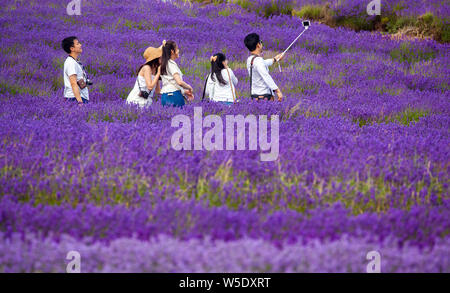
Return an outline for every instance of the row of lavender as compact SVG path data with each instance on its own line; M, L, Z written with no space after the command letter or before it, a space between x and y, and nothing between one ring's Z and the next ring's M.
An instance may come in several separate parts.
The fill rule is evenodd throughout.
M348 272L361 273L365 272L368 265L367 252L380 251L382 256L381 267L382 272L420 273L425 271L431 273L448 272L448 256L449 252L448 243L437 244L433 250L426 253L414 247L397 248L387 241L383 245L364 243L359 239L343 239L333 242L315 242L304 245L288 245L281 250L262 240L244 239L232 242L191 239L185 242L174 238L163 236L151 241L141 241L134 238L124 238L113 241L110 246L105 246L87 239L82 241L76 240L69 236L64 236L59 243L31 234L23 236L17 234L0 243L0 262L4 272L65 272L70 259L66 259L67 252L77 251L80 256L80 271L86 272L126 273L135 272L171 273L178 272L193 273L211 272L249 272L253 273L273 271L290 273L301 272L334 273L344 273Z
M267 8L274 6L279 8L282 10L287 8L300 10L302 7L314 5L329 5L329 8L333 10L338 17L367 15L367 7L371 2L374 6L376 1L372 2L371 0L231 0L230 2L238 3L244 7L251 7L257 10ZM379 0L382 15L394 13L400 16L419 16L428 13L432 13L436 16L444 18L450 18L450 6L448 1L442 0L424 0L416 1L394 0Z
M2 41L1 49L0 154L0 271L65 271L65 255L72 249L82 253L82 271L287 271L342 271L365 272L367 251L378 250L382 257L382 272L449 272L448 254L449 210L448 183L448 83L449 77L448 46L429 41L399 44L376 34L358 33L315 25L283 63L283 72L272 72L286 96L285 102L266 104L246 100L230 108L197 101L183 109L165 109L157 102L144 111L125 105L123 98L131 88L143 49L149 45L158 45L162 39L176 39L182 50L178 62L199 96L208 67L208 55L224 49L240 82L237 90L244 98L248 89L244 62L246 55L242 40L247 32L256 31L262 35L269 57L286 46L298 31L299 21L282 15L266 20L229 5L209 6L203 9L153 1L132 1L104 3L100 1L83 2L83 16L65 16L65 6L51 1L14 8L10 0L0 18ZM179 113L192 117L195 106L201 106L204 115L278 114L280 118L280 155L276 162L260 162L259 151L174 151L170 144L172 117ZM61 64L65 57L58 44L67 33L71 27L84 45L83 59L95 80L90 104L81 109L61 101ZM228 17L216 17L219 11L228 11Z
M234 210L221 206L210 207L206 204L190 199L181 200L175 196L177 191L175 186L165 188L172 192L167 195L156 191L152 195L144 194L138 207L133 206L105 204L101 206L89 203L75 205L66 203L59 205L22 203L12 196L5 196L2 200L1 213L3 236L8 237L17 233L36 233L54 240L60 240L61 235L68 234L79 240L88 237L106 245L114 240L125 237L135 237L142 240L147 240L162 234L182 239L196 239L211 238L215 240L233 241L244 238L260 239L280 248L290 244L304 244L315 240L328 241L336 241L343 237L348 236L378 244L388 240L393 247L413 246L426 252L439 243L448 243L446 236L449 223L447 211L449 203L447 199L442 205L431 207L415 204L408 210L393 208L381 215L371 212L355 215L339 202L329 207L321 207L302 213L289 209L270 211L270 207L264 207L261 211L251 210L244 206ZM91 193L83 196L96 196Z

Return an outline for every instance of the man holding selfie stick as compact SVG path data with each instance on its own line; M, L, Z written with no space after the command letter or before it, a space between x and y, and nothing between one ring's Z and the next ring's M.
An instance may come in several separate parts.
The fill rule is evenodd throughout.
M61 44L64 51L70 55L65 59L64 68L64 97L69 101L77 101L79 106L88 103L89 99L89 92L87 86L92 85L92 81L89 78L82 64L78 60L79 55L82 53L82 46L75 35L64 39Z
M260 56L263 50L263 44L258 34L252 33L245 37L244 42L251 55L247 58L247 67L250 78L250 95L253 100L265 100L274 101L274 93L277 97L278 101L282 101L283 96L280 90L273 80L269 73L269 66L279 61L284 57L280 54L270 59L264 59Z

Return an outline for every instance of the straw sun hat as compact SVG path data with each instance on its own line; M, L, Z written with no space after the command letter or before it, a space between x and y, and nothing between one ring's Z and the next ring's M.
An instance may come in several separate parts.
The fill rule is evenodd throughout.
M148 62L153 60L162 56L162 48L165 44L165 40L164 40L161 46L157 48L152 47L148 47L143 54L144 59L147 60L144 62Z

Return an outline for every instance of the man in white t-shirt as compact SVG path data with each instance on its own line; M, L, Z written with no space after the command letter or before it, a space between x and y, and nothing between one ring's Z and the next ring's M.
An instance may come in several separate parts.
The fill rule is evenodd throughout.
M245 37L244 42L245 45L251 54L247 60L247 67L250 78L250 94L252 99L261 100L274 100L274 95L276 95L278 101L282 101L283 95L281 91L275 83L269 73L269 66L283 59L284 55L280 54L271 59L264 59L260 56L263 50L262 40L261 42L259 35L255 33L251 33Z
M79 55L82 53L82 46L76 37L72 36L72 37L65 38L62 42L62 47L66 53L70 54L64 62L64 96L67 100L72 101L77 101L80 106L85 103L88 103L89 99L88 85L90 85L90 82L86 73L82 65L78 60Z

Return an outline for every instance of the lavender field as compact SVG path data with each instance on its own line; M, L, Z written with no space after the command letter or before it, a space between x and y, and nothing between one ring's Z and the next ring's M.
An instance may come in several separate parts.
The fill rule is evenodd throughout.
M249 33L257 32L264 41L265 57L272 57L284 50L302 30L302 19L283 14L265 18L236 4L203 5L180 1L136 0L82 1L81 15L68 16L65 0L20 1L3 0L0 14L0 272L66 272L68 251L76 250L81 254L81 272L366 272L368 251L377 251L381 256L381 272L450 272L450 198L449 194L450 148L450 44L428 40L399 40L379 33L333 28L314 22L281 63L282 72L274 65L271 74L285 96L283 102L257 102L249 100L249 80L245 62L248 54L242 39ZM175 151L171 145L171 120L177 113L193 117L194 107L202 107L203 115L279 115L279 155L276 161L260 161L260 151ZM137 68L143 63L142 53L149 46L158 47L163 40L175 40L180 48L179 65L187 82L194 87L195 101L182 108L162 107L160 99L145 109L125 104L125 100L135 81ZM90 89L90 103L80 107L63 100L63 64L67 55L61 48L61 39L75 34L83 45L82 61L95 82ZM241 101L230 107L200 100L206 75L210 70L209 56L217 52L224 52L239 82L236 89Z
M296 10L300 10L306 6L318 6L328 4L329 8L335 11L338 16L362 15L366 13L367 4L372 1L360 0L233 0L225 1L218 0L217 2L229 2L238 4L245 8L249 8L257 12L271 11L285 14L289 11ZM383 12L383 16L393 13L404 16L418 16L427 13L432 13L437 16L448 19L450 17L449 13L450 5L446 0L418 0L414 1L396 0L384 0L379 2ZM196 0L199 2L214 2L209 0Z

